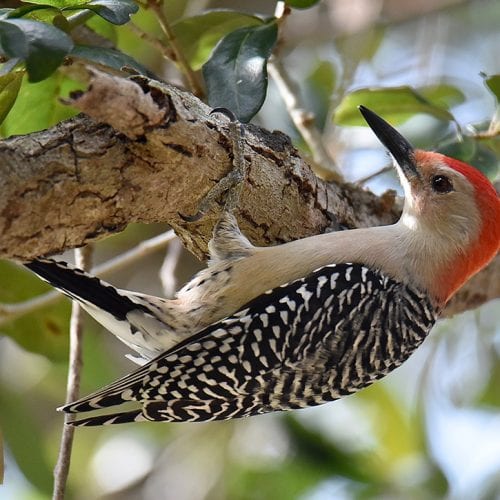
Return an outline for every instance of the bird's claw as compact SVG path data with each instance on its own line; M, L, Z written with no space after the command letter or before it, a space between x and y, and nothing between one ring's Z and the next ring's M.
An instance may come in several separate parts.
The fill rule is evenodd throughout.
M233 211L238 205L242 188L242 182L246 179L247 168L243 155L243 143L244 129L234 113L228 109L220 107L212 110L209 115L217 113L223 114L230 119L230 133L233 144L233 169L207 192L199 204L198 211L193 215L177 214L186 222L195 222L201 219L209 210L213 203L224 193L226 193L224 211Z

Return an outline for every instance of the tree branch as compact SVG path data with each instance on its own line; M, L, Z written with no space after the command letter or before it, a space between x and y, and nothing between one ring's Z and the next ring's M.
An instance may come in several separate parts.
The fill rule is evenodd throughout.
M215 115L209 117L210 108L194 97L173 87L140 78L135 81L94 72L89 90L71 103L92 117L79 116L48 130L26 136L14 137L0 142L0 258L29 259L40 255L58 253L121 230L130 222L169 222L190 250L200 257L204 256L217 213L211 213L197 223L185 223L178 214L194 214L203 195L232 168L232 150L227 121ZM340 185L326 183L315 176L285 135L250 126L246 127L244 153L251 164L238 213L242 228L253 241L259 244L277 243L332 229L392 223L398 216L394 193L388 193L381 198L348 184Z
M51 129L26 136L14 137L0 142L0 257L24 260L41 255L58 253L121 230L130 222L168 222L189 250L199 257L204 257L217 214L214 210L197 223L185 223L178 214L194 214L204 194L232 168L232 151L227 122L215 115L209 116L210 109L195 97L174 87L138 77L126 79L94 71L89 90L73 99L72 104L88 114L62 123ZM244 154L249 162L249 172L237 214L242 230L255 244L270 245L326 231L391 223L398 219L400 206L391 190L380 197L353 185L329 183L317 178L285 135L248 125L245 134ZM465 308L472 297L474 304L499 296L500 261L498 257L488 270L480 275L492 285L478 290L466 289Z

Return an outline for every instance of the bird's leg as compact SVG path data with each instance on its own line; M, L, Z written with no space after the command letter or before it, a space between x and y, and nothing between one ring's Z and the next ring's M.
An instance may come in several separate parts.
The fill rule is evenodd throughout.
M244 132L243 125L236 118L232 112L224 108L215 108L210 114L221 113L227 116L230 120L229 127L233 148L233 169L224 177L204 196L199 205L197 213L191 216L179 214L186 222L195 222L202 218L214 203L224 192L226 195L222 218L226 213L231 213L237 206L239 202L243 185L247 172L247 166L243 154L243 142Z

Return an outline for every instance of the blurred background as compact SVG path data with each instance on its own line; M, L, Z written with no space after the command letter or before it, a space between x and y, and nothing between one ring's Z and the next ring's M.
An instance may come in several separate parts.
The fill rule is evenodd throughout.
M205 424L142 424L77 430L67 498L119 500L138 499L199 500L322 499L500 499L500 302L495 300L478 309L440 322L421 348L404 365L382 381L356 395L316 408L237 421ZM450 85L463 96L448 107L456 121L442 121L428 115L417 115L401 123L401 130L418 146L474 156L493 180L498 178L498 142L489 149L455 139L460 130L485 130L495 114L496 101L480 74L500 74L500 2L496 0L325 0L306 10L294 10L287 20L282 35L279 55L306 108L314 113L328 151L349 181L361 181L376 193L400 188L391 171L377 174L389 160L368 128L338 125L332 118L346 93L365 87ZM55 409L64 401L67 366L69 301L62 299L13 319L0 317L0 423L4 441L5 473L0 499L42 500L51 497L53 467L56 460L63 418ZM106 280L120 287L168 296L202 266L173 240L116 272L106 274ZM87 394L136 367L124 357L127 349L88 318L85 329L82 394ZM24 90L1 130L4 136L46 128L73 112L57 104L33 106L22 95L62 95L81 85L63 74L36 84L23 83ZM176 69L127 25L115 27L93 18L90 25L166 81L183 84ZM271 16L275 7L274 1L165 1L169 20L190 16L215 7ZM289 134L305 155L309 151L284 107L280 90L271 77L267 98L254 123ZM51 289L10 263L0 262L1 302L15 304ZM126 231L95 245L94 262L100 264L165 231L169 227L132 225ZM156 17L143 8L132 18L135 25L154 36L161 36Z

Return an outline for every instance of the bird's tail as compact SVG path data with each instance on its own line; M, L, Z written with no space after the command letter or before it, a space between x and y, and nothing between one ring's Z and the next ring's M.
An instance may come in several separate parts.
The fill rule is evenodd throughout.
M86 418L70 422L68 422L68 425L76 427L93 426L108 425L126 423L144 421L149 420L143 416L142 409L125 412L96 416Z
M27 268L71 298L91 306L104 310L118 320L125 320L127 313L133 310L141 309L143 306L132 301L128 295L96 277L90 275L81 270L61 261L56 261L49 259L38 259L24 264Z

